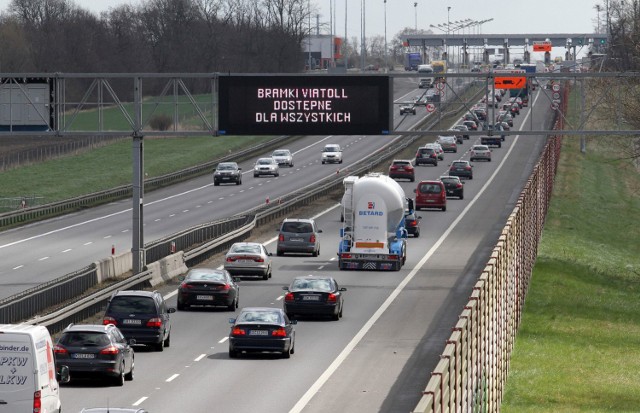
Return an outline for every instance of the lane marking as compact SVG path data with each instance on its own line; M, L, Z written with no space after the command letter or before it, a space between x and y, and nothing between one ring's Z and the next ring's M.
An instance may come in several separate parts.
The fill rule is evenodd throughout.
M24 267L24 265L21 265L14 267L13 270L16 270Z
M170 382L177 378L180 374L174 374L167 379L166 378L166 382Z
M228 340L228 336L227 336L222 339L217 342L221 344L224 343Z
M397 297L414 277L427 261L441 245L453 230L464 217L496 177L515 147L518 140L521 135L516 135L506 154L494 172L487 180L478 193L469 203L417 264L400 283L379 308L364 325L330 365L300 399L288 413L299 413L306 407L316 393L320 391L322 387L337 370L364 337ZM520 131L526 123L527 118L532 111L528 111L520 127ZM537 101L538 95L535 100Z
M206 354L202 354L200 355L193 360L196 362L200 361L207 356L206 355Z
M87 246L93 244L93 242L91 241L89 242L87 242L83 244L83 246Z
M142 397L136 401L136 402L131 405L136 406L137 406L144 402L144 401L148 399L148 398L149 397L146 396Z
M43 257L39 259L38 260L38 261L42 261L46 260L50 258L49 256L44 256L46 257Z
M69 248L67 249L66 249L60 252L63 253L64 253L72 251L73 250Z

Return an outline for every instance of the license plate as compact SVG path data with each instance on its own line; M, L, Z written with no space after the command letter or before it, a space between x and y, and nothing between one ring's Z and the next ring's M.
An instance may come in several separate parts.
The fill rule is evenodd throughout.
M303 299L303 301L319 301L321 297L317 296L310 295L306 295L302 297Z
M212 301L214 299L213 296L209 295L197 295L196 298L198 300L203 300Z
M250 330L249 335L253 335L264 336L268 335L268 331L266 330Z
M448 194L452 194L455 192L452 190L447 191Z
M304 240L301 238L290 238L290 241L298 242L302 242Z
M72 358L77 359L93 359L95 358L95 354L77 353L75 353L71 355Z
M404 171L404 168L398 168L397 171L402 172Z
M123 322L123 324L134 325L141 325L141 322L143 322L139 319L125 319L121 322Z
M432 203L436 201L434 200L428 200L425 202L430 203Z

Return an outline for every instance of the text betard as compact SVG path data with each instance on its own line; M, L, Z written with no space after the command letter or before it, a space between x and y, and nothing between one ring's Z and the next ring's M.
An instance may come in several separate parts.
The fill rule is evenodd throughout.
M260 112L255 114L256 123L351 123L351 112L334 111L336 101L349 99L344 88L257 88L257 99L263 101L269 101L270 112Z

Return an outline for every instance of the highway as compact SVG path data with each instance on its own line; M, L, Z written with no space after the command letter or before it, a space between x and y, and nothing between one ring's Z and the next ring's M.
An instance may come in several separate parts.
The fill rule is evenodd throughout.
M246 278L241 282L240 306L281 306L282 288L296 275L332 274L347 289L344 316L340 321L301 319L296 327L296 352L289 360L259 355L229 360L226 339L229 329L228 319L235 313L218 310L198 310L174 313L171 346L161 354L136 346L136 378L120 389L99 382L75 382L63 387L62 394L65 411L75 412L82 408L101 405L142 407L152 413L177 411L292 412L347 411L352 412L408 412L415 406L477 277L484 266L500 232L544 144L544 137L509 136L501 149L493 149L493 162L474 162L474 179L465 182L465 200L450 199L446 213L436 210L422 211L421 238L409 239L407 263L400 272L354 272L337 270L336 253L340 225L338 207L330 204L315 216L321 229L321 255L274 257L273 278L267 281ZM447 154L438 167L417 167L417 179L432 179L444 174L451 159L468 158L467 150L478 138L471 137L457 154ZM516 119L515 130L527 121L533 109L537 123L548 115L548 104L542 103L523 111ZM296 168L307 166L304 174L297 174L296 181L306 180L306 175L325 166L308 164L318 163L319 153L315 148L302 163L296 158ZM194 200L202 190L194 183L190 197L182 197L184 214L207 207L203 199ZM375 139L342 136L350 146L344 154L350 156L363 146L371 147ZM170 306L175 306L175 284L161 288ZM260 239L274 252L273 236L267 230ZM233 185L223 198L237 200L243 198ZM262 187L294 177L281 174L282 180L261 179ZM401 182L407 194L412 193L415 183ZM161 205L169 197L168 193L154 199ZM158 216L167 216L173 210L158 211ZM252 184L250 179L241 186L248 189ZM155 222L147 215L147 223Z

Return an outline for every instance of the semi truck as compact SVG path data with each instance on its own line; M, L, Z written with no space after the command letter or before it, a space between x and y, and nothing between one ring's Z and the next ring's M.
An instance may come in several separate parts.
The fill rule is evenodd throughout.
M442 60L436 60L431 62L431 64L433 68L435 80L435 83L442 82L444 83L447 79L443 76L446 72L447 74L446 61Z
M407 52L409 53L405 53L404 59L404 63L405 71L417 71L419 65L422 64L422 58L420 53L418 52Z
M342 202L344 219L343 225L340 231L340 239L338 251L338 264L340 270L380 270L399 271L406 261L406 242L408 235L404 221L407 200L403 189L396 181L381 173L370 173L362 177L355 177L344 181L345 187L345 197Z

